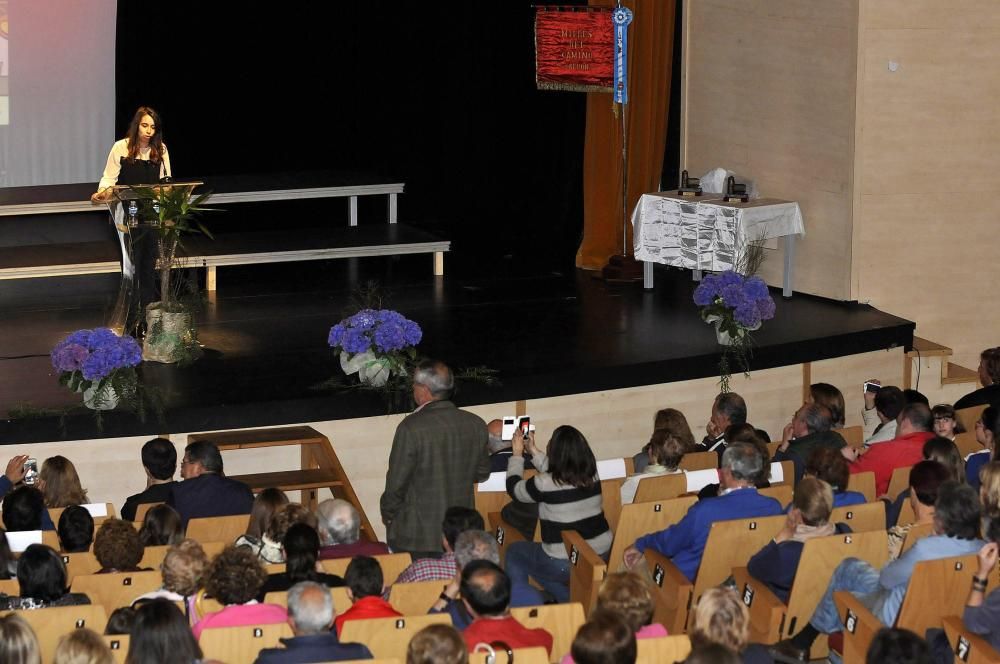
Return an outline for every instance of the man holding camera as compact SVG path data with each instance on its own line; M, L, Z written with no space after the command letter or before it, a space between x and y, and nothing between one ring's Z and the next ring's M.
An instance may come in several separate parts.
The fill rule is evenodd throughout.
M487 448L488 434L485 422L476 415L458 409L449 399L455 386L452 371L442 362L425 361L418 366L413 379L413 396L418 408L400 423L396 431L390 455L385 490L380 501L381 514L387 529L387 543L394 552L410 552L412 558L441 557L440 528L447 508L457 506L474 508L474 484L486 480L490 473L490 461Z

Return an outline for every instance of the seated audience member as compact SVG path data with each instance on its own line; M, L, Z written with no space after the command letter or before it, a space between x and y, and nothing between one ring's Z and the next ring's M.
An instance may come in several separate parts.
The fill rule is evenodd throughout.
M0 610L24 610L73 605L90 604L89 598L83 593L69 593L65 566L60 555L49 547L39 544L32 544L23 552L18 560L17 573L19 588L19 596L0 596Z
M508 547L505 561L507 573L516 584L527 583L530 575L559 602L568 602L569 596L570 564L562 538L562 531L575 530L598 555L606 557L611 548L612 534L603 512L601 486L597 473L596 459L585 437L574 427L563 425L556 428L547 446L547 455L536 448L533 431L526 440L515 436L514 448L507 475L507 493L518 503L538 503L542 542L524 541L515 542ZM523 455L528 452L539 474L527 480L523 479Z
M911 466L923 459L923 445L934 435L931 431L933 421L928 407L922 404L908 404L900 412L897 424L897 437L892 440L874 445L862 454L852 448L846 447L841 450L851 463L849 468L851 473L855 473L871 471L875 473L877 495L882 496L887 493L892 474L896 468Z
M184 539L184 529L181 523L180 516L170 505L160 504L148 510L138 534L143 546L161 546L166 545L171 546L177 544Z
M40 470L38 480L38 489L43 492L46 508L62 508L74 505L81 505L89 503L87 492L83 489L77 472L74 465L66 458L62 456L53 456L44 461Z
M828 634L842 629L842 621L833 599L835 591L850 591L885 625L894 625L916 562L966 555L977 552L984 544L978 537L980 514L980 501L971 487L947 481L940 487L935 507L934 534L921 539L897 559L887 564L880 572L868 563L856 558L847 558L838 565L823 597L806 627L792 638L774 645L775 658L809 659L809 650L820 632Z
M382 595L385 590L383 575L380 565L375 559L365 556L357 556L351 560L345 573L345 580L348 590L348 597L352 603L351 607L337 617L335 621L336 631L339 637L345 622L360 619L402 616L388 602L382 599Z
M966 480L974 488L978 490L980 485L980 471L983 466L991 461L996 460L996 444L1000 437L1000 407L989 406L983 412L975 427L976 440L985 448L981 451L972 453L966 457Z
M954 408L958 410L986 404L1000 409L1000 347L985 349L981 354L978 369L979 382L984 386L962 397L954 404Z
M791 422L784 427L782 441L774 457L775 461L791 460L794 465L796 482L801 478L807 461L811 453L818 448L823 447L839 450L846 447L846 442L839 433L831 429L832 423L830 411L821 405L813 403L801 406L795 413Z
M321 543L319 559L349 558L358 555L376 556L389 553L386 543L369 541L360 537L361 520L358 511L350 502L340 499L327 499L320 503L317 510L318 532Z
M655 415L653 430L664 429L681 440L686 452L703 451L699 450L690 427L685 417L681 411L671 408L660 409ZM633 457L635 473L642 473L650 462L647 443L640 452Z
M983 507L985 518L992 519L996 519L1000 518L1000 462L991 462L982 468L981 473L981 484L979 492L980 497Z
M146 487L142 492L129 496L123 505L121 511L121 519L135 522L138 505L148 503L157 503L166 502L175 483L174 476L176 472L177 460L175 447L169 440L162 438L154 438L144 444L141 451L141 458L146 477Z
M473 650L476 644L482 642L503 641L512 648L522 648L542 646L551 655L553 636L543 629L527 629L511 616L509 610L511 591L511 579L496 564L481 560L472 562L463 569L461 585L462 601L474 619L463 632L463 637L469 650Z
M894 524L888 528L889 560L895 560L899 556L906 538L913 525L933 523L936 503L940 486L950 479L948 469L938 462L930 460L926 460L917 463L911 469L909 476L909 492L905 500L909 501L914 514L915 522L904 524Z
M655 604L648 582L637 574L632 572L611 573L604 581L599 591L595 612L609 613L620 617L636 639L656 638L668 635L667 631L660 623L652 623ZM561 664L574 664L574 657L570 654L563 657Z
M95 537L93 551L95 556L102 567L98 574L143 571L148 571L150 568L138 568L144 554L144 547L131 523L110 517L103 522Z
M338 587L346 585L340 576L326 573L319 570L317 565L319 549L319 536L313 528L303 522L290 526L282 542L282 546L286 561L286 571L269 575L268 579L258 596L258 600L263 600L266 593L287 590L297 583L307 581L321 584L327 587Z
M0 662L6 662L20 664L41 664L41 650L38 640L31 627L23 618L16 613L0 616Z
M972 586L967 597L962 619L966 629L986 639L994 649L1000 651L1000 590L995 589L986 596L986 591L990 575L997 569L998 557L998 544L1000 544L1000 514L990 515L986 536L989 542L978 551L978 570L973 579Z
M287 613L284 607L271 604L259 604L255 600L267 579L266 572L256 556L246 548L229 546L211 562L206 575L205 593L225 606L222 610L204 615L192 627L195 638L199 638L203 630L216 627L283 623L287 621Z
M114 664L114 659L110 649L99 634L85 627L81 627L72 630L60 637L53 655L52 664Z
M804 477L795 487L793 502L784 528L764 547L749 560L748 571L755 579L766 584L781 601L787 603L805 542L816 537L823 537L850 531L846 525L828 523L833 507L833 491L828 484L814 477Z
M686 447L680 439L665 429L658 429L653 432L649 442L645 447L649 462L641 473L630 477L623 482L620 491L622 504L631 504L634 500L640 481L647 478L685 472L677 467L685 453Z
M285 562L285 555L282 549L282 543L289 528L293 525L303 523L315 530L317 523L316 516L305 507L296 503L291 503L279 508L272 516L261 539L261 545L256 552L261 561L266 564L273 564Z
M67 553L88 552L93 542L95 528L93 518L87 509L79 506L70 506L63 510L58 523L57 532L62 552Z
M406 664L468 664L469 659L466 644L454 627L442 624L434 624L426 627L413 636L407 648Z
M826 447L819 447L810 454L804 467L803 477L811 476L824 481L831 486L833 493L833 508L866 503L868 498L860 492L848 490L850 478L850 474L847 461L839 451Z
M485 524L481 515L474 509L462 507L451 507L446 510L442 526L442 542L445 552L439 559L423 558L416 560L403 571L394 583L402 583L433 580L447 580L453 578L457 571L455 559L454 548L458 535L468 530L484 530Z
M0 477L0 497L4 496L13 488L18 484L23 481L25 474L25 470L24 466L30 456L26 455L14 455L8 462L4 475Z
M280 639L282 647L261 650L256 660L257 664L303 664L307 663L365 659L372 659L372 653L365 645L358 643L341 643L332 628L335 613L331 595L325 586L309 581L302 581L291 587L288 593L288 614L294 637Z
M620 616L608 611L595 611L586 623L579 628L571 646L571 660L583 664L628 664L636 661L637 649L635 633Z
M965 428L961 422L957 417L954 407L948 404L939 404L932 407L931 411L934 422L933 427L934 433L938 436L954 441L957 434L966 432Z
M455 551L457 574L445 588L439 598L431 608L430 613L446 612L450 614L453 626L462 631L472 621L472 617L458 597L460 592L461 576L462 571L467 565L476 560L486 560L498 565L500 564L499 546L494 535L481 530L469 530L460 534L456 540ZM512 584L510 606L515 607L537 606L545 603L544 599L537 589L529 584Z
M692 624L688 631L693 650L697 650L709 644L718 644L739 655L743 664L769 664L772 660L765 646L749 643L750 618L748 609L734 590L721 587L708 589L700 599L695 609Z
M247 546L256 552L261 549L263 541L262 539L267 527L275 513L290 502L284 492L276 488L267 488L255 496L250 516L247 532L235 541L235 546Z
M168 550L161 565L162 585L160 589L137 597L132 603L134 607L150 600L161 598L174 602L183 602L187 608L186 614L194 614L194 600L198 592L202 587L210 561L200 543L190 539L186 539Z
M894 439L896 435L896 421L900 412L906 404L902 391L897 386L882 386L875 392L864 391L864 408L862 412L863 423L864 445L869 445ZM879 380L871 379L865 382L880 385Z
M718 454L720 462L727 445L725 433L729 427L746 423L748 411L744 399L739 395L733 392L718 394L713 403L709 420L706 426L707 435L700 444L696 445L694 451L714 451Z
M3 529L0 529L0 578L5 580L16 578L17 560L14 555L7 540L6 533Z
M183 481L172 486L167 503L179 512L185 529L190 518L249 514L253 505L253 494L247 485L224 476L223 460L220 451L212 442L196 441L186 446L181 468Z
M752 483L757 489L770 487L771 467L770 454L767 445L768 441L766 432L754 428L748 423L730 426L726 431L725 436L727 447L737 443L747 443L754 446L761 458L761 471L753 478ZM719 483L711 483L704 486L698 493L698 500L719 496L720 487Z
M147 603L137 609L134 626L131 634L128 652L125 660L127 664L191 664L203 661L203 654L192 631L184 615L174 603L165 599L158 599Z
M108 618L105 628L104 635L130 635L134 626L136 614L136 609L132 606L126 607L119 607L112 611Z
M503 427L502 419L494 419L487 424L488 436L488 441L487 445L490 458L490 472L505 472L507 468L509 459L512 453L512 440L506 440L502 439ZM532 468L530 462L526 462L526 468Z
M678 664L741 664L741 657L728 648L719 644L711 643L704 643L692 648L688 656Z
M866 654L866 664L934 664L934 660L927 642L912 631L898 628L882 628L875 634Z
M721 496L701 500L690 508L680 522L662 531L641 536L625 553L624 560L627 567L631 567L640 561L646 548L650 548L671 559L688 579L693 581L697 572L712 523L718 521L767 516L781 514L783 508L775 499L758 494L752 482L761 474L764 463L756 447L746 443L737 443L728 447L723 456L723 464L719 472Z
M44 530L54 530L54 526L44 504L44 496L39 490L31 486L22 485L11 491L4 496L2 503L2 516L5 529L9 532Z
M930 404L928 398L922 393L917 390L908 388L902 390L904 401L907 404L919 403L930 408Z
M810 392L807 403L813 403L824 407L830 412L831 428L838 429L845 427L845 418L846 410L845 401L842 393L838 388L828 383L815 383L810 386Z
M924 445L922 452L924 460L936 461L944 466L948 471L947 479L962 483L966 482L965 470L961 455L955 443L946 438L935 436L927 441ZM887 528L896 524L905 501L909 498L911 489L907 488L894 497L889 495L892 500L887 506Z

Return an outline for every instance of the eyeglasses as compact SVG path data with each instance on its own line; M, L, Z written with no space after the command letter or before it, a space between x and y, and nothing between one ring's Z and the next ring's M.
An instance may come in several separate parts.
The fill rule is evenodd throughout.
M950 416L944 415L940 416L934 416L934 420L937 421L954 420L954 418Z

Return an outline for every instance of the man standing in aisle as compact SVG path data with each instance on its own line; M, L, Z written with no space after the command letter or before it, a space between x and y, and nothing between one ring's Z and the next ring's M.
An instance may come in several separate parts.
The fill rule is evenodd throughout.
M474 484L486 479L491 471L487 446L488 434L485 422L476 415L458 409L450 400L454 385L453 374L444 363L426 360L418 366L413 379L413 396L418 408L400 423L396 431L389 460L385 490L380 500L381 515L387 531L387 543L394 552L409 552L414 559L442 555L440 528L447 508L455 506L474 508Z

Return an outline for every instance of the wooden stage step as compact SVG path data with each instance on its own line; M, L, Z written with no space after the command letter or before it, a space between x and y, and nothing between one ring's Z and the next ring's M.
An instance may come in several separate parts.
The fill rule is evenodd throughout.
M941 380L942 384L976 383L978 380L978 372L951 362L948 362L945 370L946 374Z

